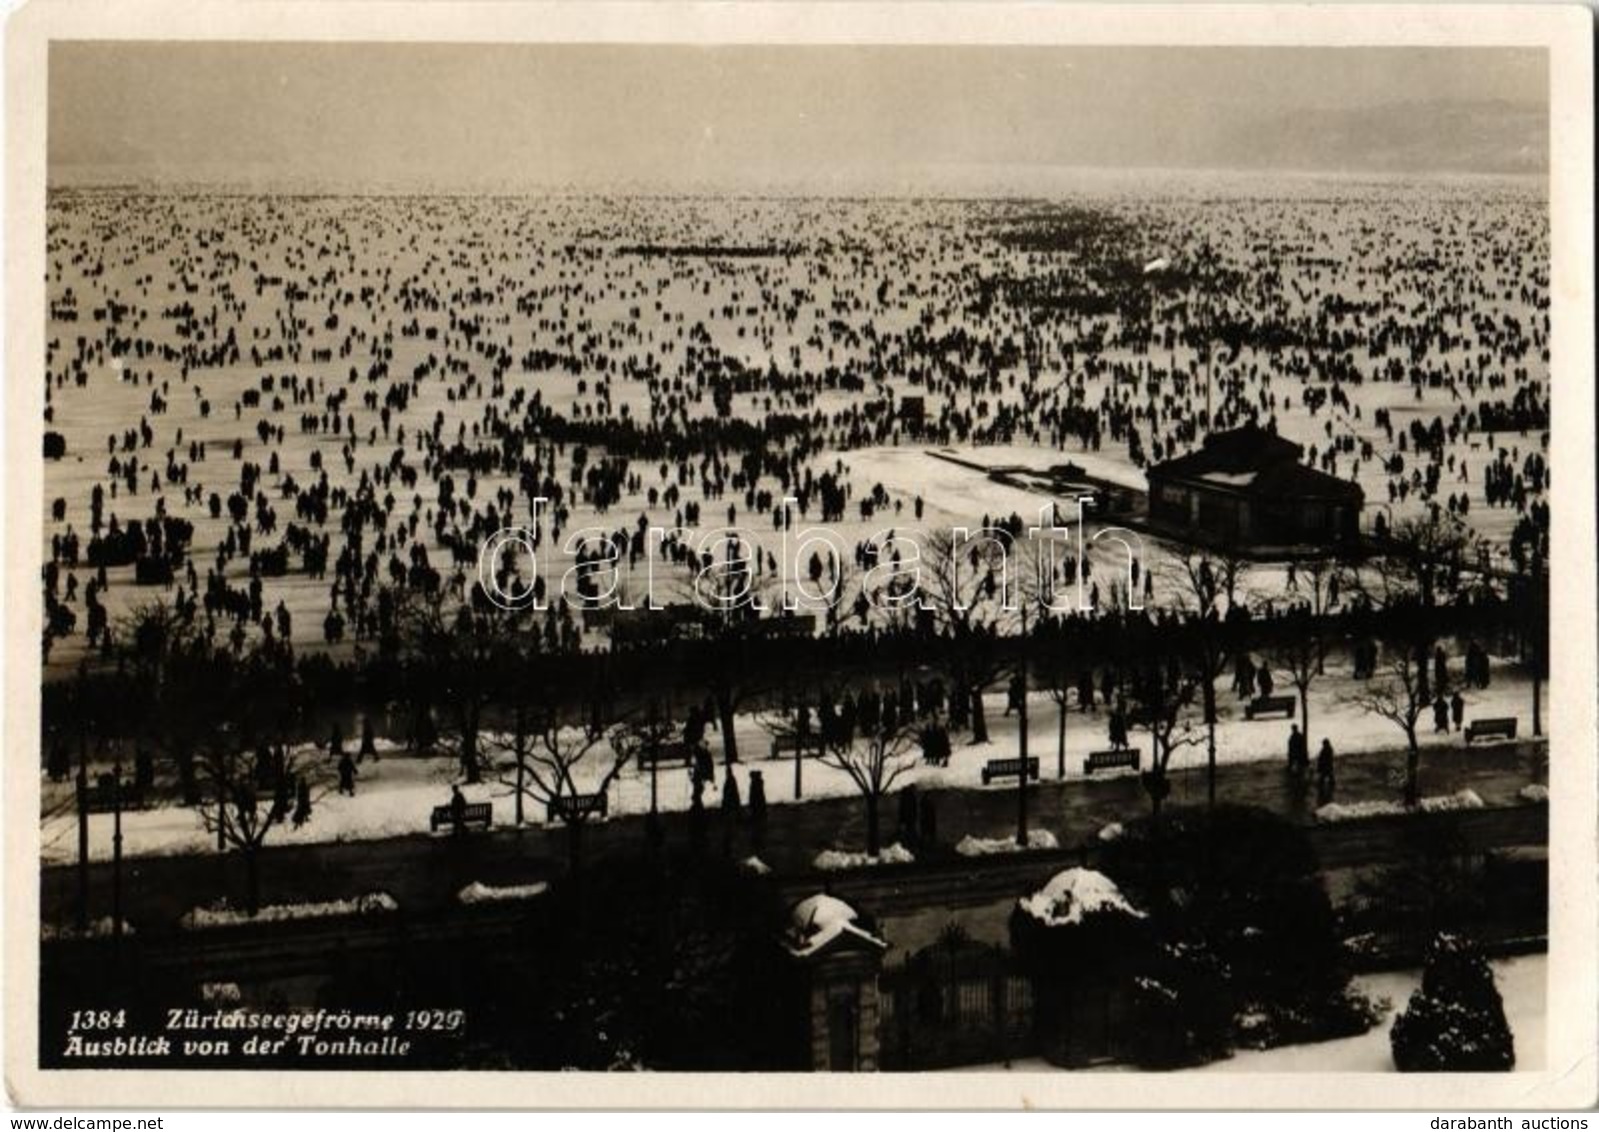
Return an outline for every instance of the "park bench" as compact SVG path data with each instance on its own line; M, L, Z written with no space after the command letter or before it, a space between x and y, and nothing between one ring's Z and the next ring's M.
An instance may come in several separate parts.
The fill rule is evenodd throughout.
M804 757L819 757L825 752L819 735L812 735L802 738L796 735L780 735L773 738L770 750L770 759L776 759L787 753L793 753L804 750Z
M1083 763L1085 776L1097 770L1125 768L1139 769L1141 759L1140 750L1133 748L1123 748L1090 752Z
M692 765L696 749L682 741L664 743L653 748L645 747L640 748L636 756L637 764L641 770L649 768L652 763L657 766L664 763L687 766Z
M1252 720L1262 715L1279 713L1290 718L1294 714L1297 704L1296 695L1287 695L1258 697L1247 704L1245 710L1245 717Z
M981 772L981 778L984 785L988 784L995 778L1019 776L1023 771L1023 760L1018 758L988 760ZM1039 779L1039 760L1035 756L1025 760L1025 774L1030 779L1035 780Z
M473 825L482 825L486 830L492 823L492 803L483 803L467 803L462 809L461 823L463 827ZM451 805L447 804L432 808L430 823L432 831L437 832L440 828L454 826L454 818Z
M1494 738L1508 740L1516 739L1517 732L1517 720L1514 716L1502 718L1488 718L1474 720L1467 724L1463 738L1468 745L1476 738Z
M608 799L605 793L565 795L550 799L547 808L547 819L552 822L558 820L565 822L591 817L605 818L608 812Z

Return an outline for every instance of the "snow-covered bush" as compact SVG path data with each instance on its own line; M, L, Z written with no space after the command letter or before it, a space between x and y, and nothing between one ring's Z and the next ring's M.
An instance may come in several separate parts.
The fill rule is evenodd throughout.
M1126 1060L1143 1069L1167 1069L1201 1064L1229 1056L1233 1029L1232 1005L1227 968L1203 943L1171 940L1155 948L1132 980L1128 1029L1123 1038Z
M1337 822L1366 819L1376 817L1404 815L1413 811L1396 801L1368 801L1349 804L1331 803L1319 807L1315 812L1318 822ZM1452 794L1422 798L1416 808L1424 813L1482 809L1485 803L1476 792L1467 788Z
M1024 847L1018 845L1014 837L982 838L967 834L955 847L956 854L968 857L998 855L1030 850L1055 849L1059 847L1058 838L1049 830L1031 830L1028 836L1028 844Z
M548 886L546 882L536 882L522 885L500 886L491 886L475 881L459 890L456 897L460 903L469 905L520 901L530 899L544 893Z
M914 862L914 855L901 844L897 842L886 847L876 857L860 851L823 850L813 861L813 866L820 871L839 871L881 865L908 864Z
M254 914L232 907L225 898L211 905L193 908L180 919L180 926L187 930L332 917L381 914L396 911L398 906L392 896L382 892L373 892L351 899L265 906Z
M1350 984L1348 961L1334 913L1322 882L1318 862L1305 830L1280 816L1258 808L1224 805L1210 812L1200 809L1170 811L1156 837L1148 822L1129 823L1123 836L1104 845L1101 865L1113 875L1159 878L1164 898L1148 901L1155 937L1180 940L1209 954L1229 973L1230 1015L1250 1022L1236 1027L1235 1044L1259 1048L1352 1035L1368 1030L1380 1015Z
M1084 1035L1102 1027L1083 1025L1084 1018L1101 1019L1126 1012L1131 977L1139 960L1149 952L1149 930L1147 914L1133 905L1106 874L1084 868L1071 868L1058 873L1041 889L1018 901L1011 918L1012 949L1019 967L1032 982L1035 1007L1034 1021L1044 1056L1058 1065L1082 1065L1105 1051L1084 1046Z
M1512 1070L1515 1062L1514 1042L1492 971L1477 946L1463 937L1440 933L1430 945L1421 987L1413 995L1405 1011L1396 1018L1389 1035L1395 1066L1402 1071L1480 1072Z

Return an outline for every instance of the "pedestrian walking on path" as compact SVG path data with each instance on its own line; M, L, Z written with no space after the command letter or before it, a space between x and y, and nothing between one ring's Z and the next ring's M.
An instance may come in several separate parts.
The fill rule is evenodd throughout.
M1335 787L1334 752L1329 739L1324 738L1319 750L1316 763L1317 794L1318 806L1327 805L1333 800Z
M1309 762L1308 751L1308 739L1300 730L1297 724L1292 724L1287 746L1288 771L1293 774L1299 774L1308 769Z

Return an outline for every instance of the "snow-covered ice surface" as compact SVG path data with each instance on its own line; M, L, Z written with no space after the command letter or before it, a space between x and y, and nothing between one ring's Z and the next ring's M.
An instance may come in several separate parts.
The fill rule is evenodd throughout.
M1119 912L1141 919L1145 914L1127 901L1113 881L1102 873L1084 868L1071 868L1058 873L1040 890L1019 901L1020 908L1028 915L1050 926L1078 925L1089 915L1104 912Z
M1322 1042L1237 1052L1232 1058L1176 1072L1186 1073L1395 1073L1388 1036L1394 1015L1403 1009L1422 980L1419 969L1358 975L1355 987L1374 999L1386 999L1393 1007L1383 1020L1364 1034ZM1517 1071L1537 1071L1546 1067L1547 955L1538 954L1491 961L1515 1043ZM1061 1072L1059 1068L1037 1057L996 1064L962 1067L973 1072ZM1117 1066L1101 1071L1131 1071L1129 1067Z
M1331 320L1355 344L1330 351L1347 365L1349 407L1306 403L1328 386L1326 343L1246 344L1219 359L1187 333L1196 308L1181 292L1159 296L1152 313L1173 341L1119 341L1120 315L1102 323L1005 301L966 316L983 280L1037 278L1050 258L995 238L1032 212L1032 202L843 201L499 200L140 196L133 202L61 191L50 194L49 318L51 409L67 455L45 466L45 498L64 502L39 537L87 529L90 490L106 480L107 441L139 421L153 429L140 466L155 472L161 452L207 443L184 483L207 489L189 500L170 483L106 501L126 521L149 513L158 492L169 514L191 521L201 562L227 532L227 516L212 518L204 496L237 480L234 458L263 466L268 497L289 477L349 491L397 448L416 460L415 437L437 418L448 437L528 394L571 421L614 415L649 421L660 397L641 375L698 378L680 345L685 325L752 372L873 374L865 389L821 388L802 406L778 388L740 390L722 410L695 388L680 410L694 420L719 412L758 423L773 411L854 414L883 394L925 396L930 416L958 408L995 444L956 441L946 449L987 467L1077 464L1094 476L1141 489L1146 481L1123 439L1106 433L1096 448L1037 424L1072 398L1093 409L1141 409L1146 378L1171 398L1160 423L1196 411L1198 376L1211 362L1250 405L1269 396L1281 433L1326 455L1329 427L1376 448L1375 458L1334 452L1331 470L1362 483L1373 514L1389 505L1385 459L1396 447L1376 420L1383 409L1400 432L1462 408L1458 387L1389 379L1398 351L1370 332L1368 305L1406 330L1441 323L1451 340L1431 343L1424 366L1457 374L1502 368L1512 384L1470 391L1469 399L1507 399L1520 389L1546 392L1547 186L1538 179L1416 184L1317 179L1312 196L1278 177L1257 176L1216 189L1184 174L1074 187L1059 208L1091 207L1182 261L1200 236L1255 283L1232 300L1274 319L1322 319L1330 302L1357 308ZM929 445L897 431L826 442L808 463L814 470L842 464L856 504L880 484L890 500L868 521L852 505L838 532L852 542L871 530L907 525L919 496L926 528L1014 512L1032 520L1047 493L1007 487L927 454ZM472 290L478 344L514 354L582 326L604 329L608 368L587 352L573 368L540 363L514 367L499 391L462 387L456 368L479 360L456 326L460 303L401 310L391 291L337 304L341 325L281 331L293 311L346 296L352 273ZM244 405L268 375L342 388L383 349L392 383L421 368L424 375L381 433L372 406L343 403L354 433L299 433L295 406ZM1540 435L1459 431L1442 446L1450 468L1438 490L1468 497L1470 524L1502 545L1516 513L1486 504L1484 470L1498 448L1522 457L1542 450ZM643 230L693 232L707 243L744 238L807 248L786 265L686 267L674 258L611 255ZM976 407L957 383L939 387L909 333L994 345L993 380ZM265 606L290 609L297 647L318 650L328 587L298 571L265 581ZM652 469L601 514L574 491L569 529L647 521L670 527L674 508L649 497L661 484ZM236 336L242 357L184 369L156 351L192 340L189 307L212 314L208 337ZM113 619L158 591L132 584L132 567L115 567L105 599ZM1426 298L1443 273L1470 273L1470 296L1446 315ZM48 657L53 672L69 673L85 649L81 624ZM1521 328L1514 353L1484 363L1495 346L1481 325ZM156 352L101 346L131 324ZM1170 558L1152 544L1149 565L1159 590L1171 584ZM497 471L479 479L479 501L518 483ZM423 511L438 504L439 483L425 474L414 485ZM743 508L747 533L771 549L777 537ZM1417 491L1391 505L1395 518L1418 512L1424 503ZM680 498L721 512L691 479ZM993 430L1000 410L1022 410L1017 430ZM418 536L436 562L447 558L425 523ZM70 344L81 336L93 346L75 367ZM247 566L237 557L224 570L239 585ZM261 424L285 426L284 442L266 439ZM1261 568L1261 584L1280 585L1281 569ZM593 276L587 256L600 250L606 271ZM554 471L562 482L572 469L569 453ZM181 285L192 301L164 302ZM1225 208L1199 198L1225 191ZM349 442L352 464L332 457ZM540 563L558 578L564 562Z
M385 742L380 762L363 761L353 798L330 792L316 801L312 819L302 827L278 826L267 837L268 846L367 840L428 832L431 807L449 802L451 784L459 782L459 765L447 756L424 758L394 753L394 744ZM1335 661L1311 689L1310 727L1313 737L1331 736L1339 754L1402 747L1402 732L1349 700L1359 686ZM123 814L124 856L215 852L215 834L206 830L200 812L171 804ZM990 695L989 744L956 743L947 768L918 763L899 781L925 787L952 786L979 788L981 767L989 759L1014 755L1018 741L1018 716L1000 713L1001 695ZM1218 764L1283 760L1291 720L1245 720L1237 698L1219 682ZM769 804L782 805L794 802L792 760L753 758L770 748L771 736L757 716L743 714L736 719L736 740L745 760L732 768L743 798L749 796L749 771L763 770ZM76 859L76 822L70 783L43 782L42 858L45 865L67 864ZM1525 715L1532 700L1530 685L1509 662L1499 662L1489 689L1469 692L1467 717ZM1083 758L1106 744L1106 712L1086 714L1072 710L1066 719L1066 778L1081 781ZM1057 758L1055 739L1060 710L1046 692L1029 695L1030 740L1047 777L1052 777ZM649 811L650 775L630 766L610 786L609 813L614 817ZM857 788L845 771L808 758L803 767L802 799L856 796ZM499 773L487 772L481 784L461 786L467 802L492 802L495 828L514 824L513 792ZM662 770L658 785L660 809L671 812L688 810L692 790L687 770ZM111 858L110 816L91 817L90 858ZM603 743L575 773L577 790L590 791L607 759ZM1170 766L1173 771L1203 767L1206 755L1202 741L1176 750ZM294 753L309 771L332 779L334 767L326 755L307 745ZM1461 734L1425 732L1418 739L1425 750L1461 746ZM524 816L529 825L545 822L543 807L528 803ZM717 779L707 790L706 806L715 806L724 772L719 765ZM1135 728L1130 741L1148 755L1148 734ZM1203 739L1197 713L1191 722L1193 738ZM712 752L721 763L720 741L711 735ZM996 781L993 790L1014 789L1014 785Z

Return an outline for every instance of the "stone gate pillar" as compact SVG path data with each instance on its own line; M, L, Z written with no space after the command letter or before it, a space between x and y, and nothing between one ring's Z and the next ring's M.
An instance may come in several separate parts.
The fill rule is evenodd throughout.
M797 904L791 913L785 944L804 978L808 1008L809 1068L816 1071L877 1071L879 1060L879 1008L878 979L887 943L862 924L853 907L833 897L820 893Z

